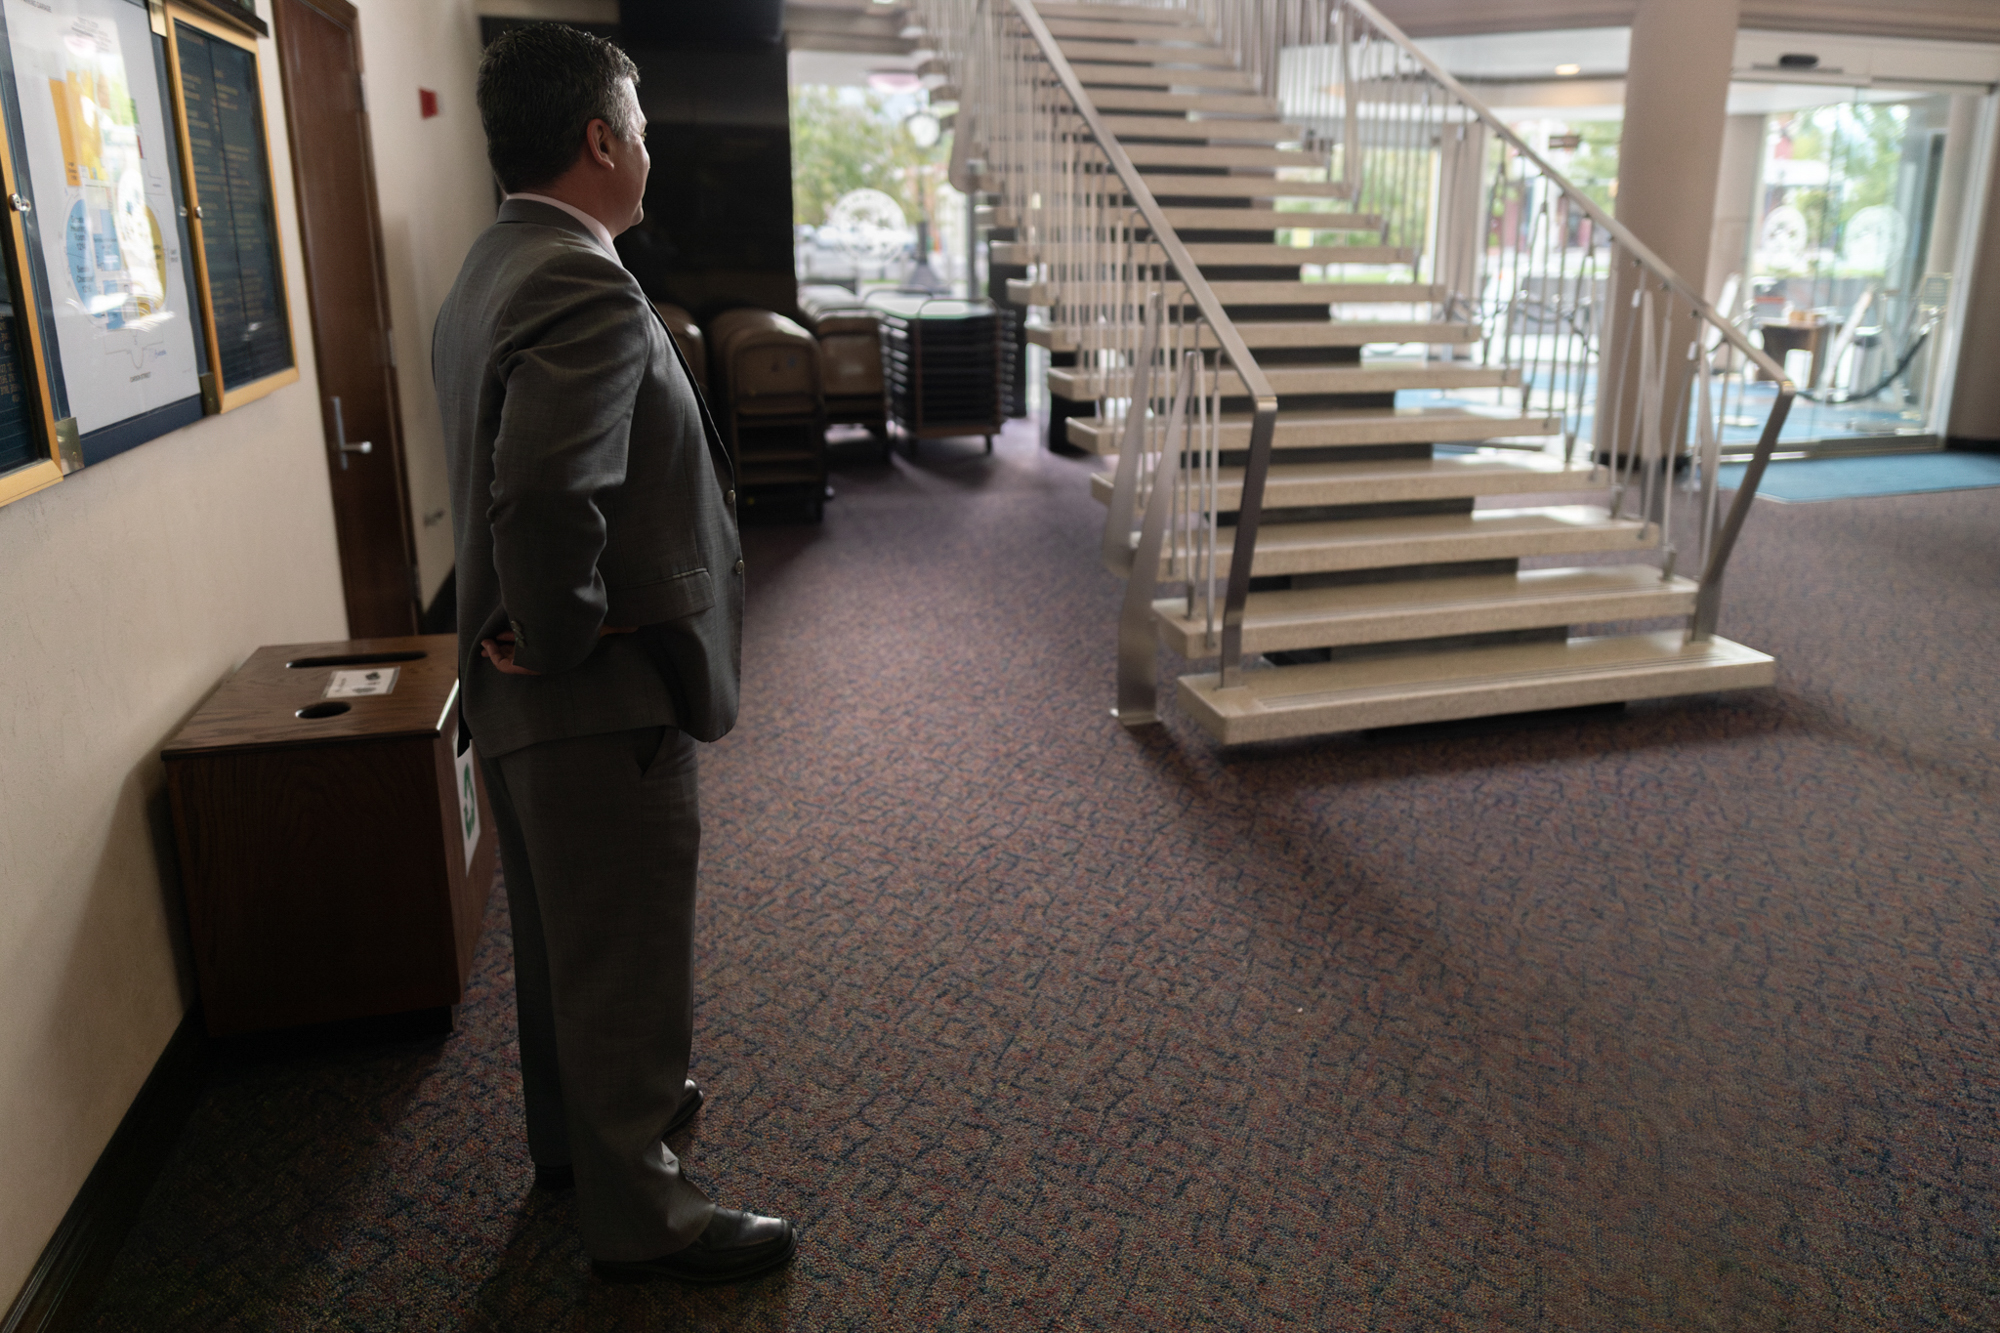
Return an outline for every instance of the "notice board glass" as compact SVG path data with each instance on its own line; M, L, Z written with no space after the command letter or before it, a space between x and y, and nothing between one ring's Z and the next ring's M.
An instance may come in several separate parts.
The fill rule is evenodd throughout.
M298 378L283 271L256 50L252 41L198 17L171 10L171 58L181 110L182 149L188 162L196 265L206 300L210 358L215 380L215 408L225 410Z
M205 358L198 315L185 266L179 164L168 101L165 51L144 0L1 0L21 151L16 162L19 192L31 203L36 223L33 250L46 279L46 319L53 328L50 386L75 437L79 463L94 463L194 420L202 414L200 383Z

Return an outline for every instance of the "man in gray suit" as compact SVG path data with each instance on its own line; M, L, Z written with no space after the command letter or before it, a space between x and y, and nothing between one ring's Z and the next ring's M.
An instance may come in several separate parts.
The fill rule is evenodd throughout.
M478 746L494 809L511 912L528 1139L541 1188L575 1187L583 1240L604 1279L734 1281L786 1263L796 1246L790 1222L717 1207L687 1177L664 1139L691 1120L703 1096L687 1074L692 1030L692 945L699 836L695 743L725 734L736 719L742 588L731 463L670 336L612 246L614 237L639 219L649 165L633 63L612 44L557 24L511 31L486 52L477 92L492 164L507 195L496 222L475 243L435 325L433 360L451 472L456 542L463 730Z

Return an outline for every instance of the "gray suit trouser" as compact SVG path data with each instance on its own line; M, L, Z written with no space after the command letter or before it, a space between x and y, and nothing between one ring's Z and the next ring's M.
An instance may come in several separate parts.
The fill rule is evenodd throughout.
M674 728L655 727L541 742L483 762L495 819L512 922L520 1051L530 1152L539 1167L574 1165L581 1235L592 1258L617 1261L648 1260L683 1248L705 1229L715 1210L659 1137L682 1100L692 1036L692 948L700 829L695 741Z

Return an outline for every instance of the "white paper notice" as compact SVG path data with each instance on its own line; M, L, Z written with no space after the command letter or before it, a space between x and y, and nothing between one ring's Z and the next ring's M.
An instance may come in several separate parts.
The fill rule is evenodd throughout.
M478 810L477 789L474 774L474 749L469 748L457 757L457 785L465 869L469 874L473 856L480 838L481 831Z
M331 699L387 695L394 691L400 672L399 666L337 671L333 672L323 697Z

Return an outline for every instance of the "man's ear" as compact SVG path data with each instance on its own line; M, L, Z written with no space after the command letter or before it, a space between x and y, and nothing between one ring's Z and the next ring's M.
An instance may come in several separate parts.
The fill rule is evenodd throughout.
M586 131L586 148L593 161L600 165L611 166L615 164L608 150L609 141L615 136L609 124L601 119L594 119L588 123Z

